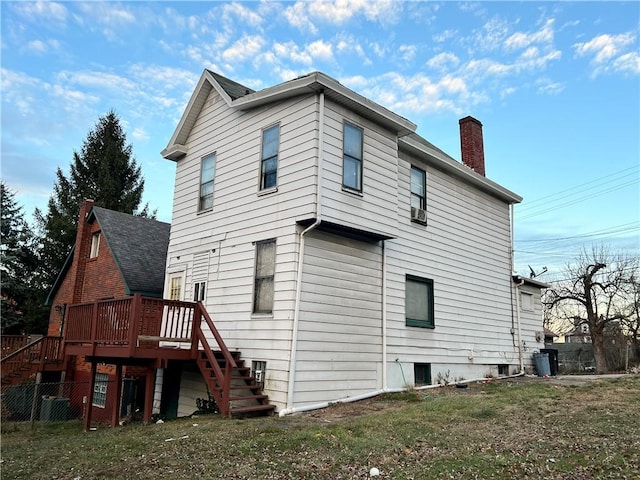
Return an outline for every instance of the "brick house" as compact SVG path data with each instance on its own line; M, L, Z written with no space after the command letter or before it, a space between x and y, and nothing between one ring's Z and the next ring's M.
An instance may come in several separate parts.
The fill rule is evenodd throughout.
M93 200L85 200L80 208L75 244L66 261L47 299L47 304L51 306L48 331L48 336L63 336L67 306L121 297L138 293L147 297L161 297L164 283L164 272L170 225L151 219L118 212L95 206ZM108 388L113 384L115 366L102 364L97 367L92 416L99 421L106 420L111 414L117 393ZM143 389L140 385L144 373L134 366L127 366L124 371L123 397L121 413L126 415L128 410L141 405ZM88 382L91 378L91 367L83 356L71 356L68 362L66 371L61 374L63 381Z

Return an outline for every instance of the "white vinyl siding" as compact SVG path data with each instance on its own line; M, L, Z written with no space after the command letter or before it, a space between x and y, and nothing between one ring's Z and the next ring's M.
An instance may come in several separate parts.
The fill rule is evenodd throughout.
M380 387L382 350L380 334L382 311L381 295L382 276L381 249L379 245L361 242L321 232L314 232L306 239L305 256L300 311L299 336L297 348L296 389L294 400L296 404L325 401L360 394Z
M397 215L398 197L397 168L397 140L394 134L334 103L327 99L325 125L323 166L322 215L324 220L352 228L383 235L393 236L397 235L398 219ZM343 187L343 153L344 125L352 123L362 129L362 192Z
M450 370L452 375L470 378L487 374L487 365L517 364L518 356L510 331L512 326L510 256L510 228L509 205L401 151L398 182L399 199L398 212L400 231L399 237L386 242L388 266L388 350L390 358L399 357L404 363L432 363L432 376ZM437 289L434 299L434 307L437 317L436 329L419 329L406 327L405 302L405 286L406 274L432 279ZM406 205L410 203L410 171L412 165L421 165L427 173L426 200L429 207L429 230L413 228L406 216ZM389 365L389 387L401 386L402 380L394 365Z

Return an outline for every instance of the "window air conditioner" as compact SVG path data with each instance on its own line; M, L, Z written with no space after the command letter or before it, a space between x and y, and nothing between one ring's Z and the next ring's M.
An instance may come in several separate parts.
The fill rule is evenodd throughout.
M418 208L412 207L411 208L411 220L423 223L426 223L427 219L426 218L426 210Z
M262 383L263 379L263 374L262 370L256 370L254 373L255 378L257 383Z

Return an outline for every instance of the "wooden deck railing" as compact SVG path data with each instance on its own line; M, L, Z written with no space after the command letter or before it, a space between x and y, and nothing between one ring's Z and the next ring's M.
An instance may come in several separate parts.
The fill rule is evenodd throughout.
M21 348L9 355L3 358L0 362L2 373L2 378L10 376L19 370L31 365L38 368L36 370L43 370L46 364L60 363L63 359L62 344L62 337L41 337L41 338Z
M10 355L33 341L35 341L43 337L42 335L2 335L0 340L1 344L1 353L0 358L4 358Z
M199 322L195 316L196 303L144 297L137 295L129 297L68 306L64 337L67 344L88 344L104 346L129 347L132 357L136 348L160 348L160 342L169 341L194 342L194 325Z

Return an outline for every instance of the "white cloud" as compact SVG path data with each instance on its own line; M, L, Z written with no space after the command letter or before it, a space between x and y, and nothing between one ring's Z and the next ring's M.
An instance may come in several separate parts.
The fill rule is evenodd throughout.
M624 54L614 60L612 64L612 69L616 71L638 75L640 75L640 55L636 52L629 52L631 53Z
M552 95L557 95L561 93L565 89L565 85L560 82L554 82L548 79L544 78L542 79L538 79L535 83L538 93Z
M80 86L120 92L124 90L128 90L132 89L134 85L132 81L125 77L118 75L105 72L95 71L62 71L57 75L57 79L62 82L80 85Z
M327 61L333 59L333 49L331 44L323 41L319 40L308 45L306 49L310 56L315 59L319 59Z
M143 129L145 128L137 127L132 132L131 136L136 140L141 141L145 141L149 139L150 137L148 133Z
M47 21L65 22L67 18L68 12L65 6L60 3L39 0L35 2L15 2L14 7L19 14L31 20L36 19L41 19Z
M629 47L633 48L636 38L632 33L624 33L615 35L604 34L599 35L586 42L573 44L577 57L592 57L590 63L594 68L593 75L595 76L602 73L612 71L627 73L640 73L638 55L637 51L627 51Z
M289 42L285 43L274 43L272 56L266 58L271 60L280 59L289 59L294 62L306 65L311 65L312 61L311 55L305 50L301 51L297 45L293 42Z
M403 7L402 2L391 0L335 0L331 1L323 0L313 0L309 1L298 1L293 5L285 9L284 15L289 24L303 31L308 31L315 35L319 31L312 20L316 20L333 25L342 25L355 17L362 16L367 20L385 25L392 25L399 21Z
M222 6L222 10L223 14L228 20L232 17L234 17L243 23L255 28L261 25L264 20L259 14L239 3L235 2L230 4L226 4Z
M447 29L440 33L436 34L432 36L433 41L437 43L441 43L446 41L452 38L457 34L457 30L449 29Z
M286 8L283 13L289 24L303 32L306 31L314 35L318 33L317 27L309 20L306 9L306 2L297 2L294 4Z
M417 47L414 45L400 45L399 49L399 56L401 61L408 63L412 62L416 55L417 51Z
M238 40L230 47L222 52L222 57L225 61L233 63L234 62L241 62L252 58L258 55L262 48L265 42L261 36L255 35L245 35Z
M512 50L525 48L535 43L549 44L553 41L554 35L553 24L554 26L554 19L548 19L540 30L530 33L517 32L511 35L505 40L504 45L507 50Z
M460 64L460 60L454 53L448 52L441 52L427 61L426 65L432 68L438 69L440 70L450 68L456 68Z

